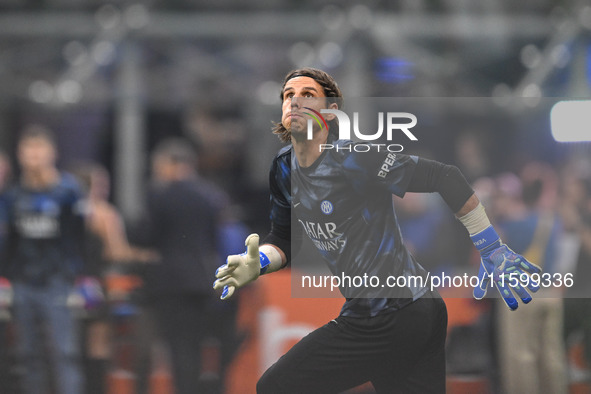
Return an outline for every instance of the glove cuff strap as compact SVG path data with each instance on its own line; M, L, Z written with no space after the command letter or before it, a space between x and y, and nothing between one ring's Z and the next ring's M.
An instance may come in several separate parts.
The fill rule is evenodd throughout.
M282 269L283 265L281 256L275 247L267 244L260 246L259 250L260 262L261 269L260 274L270 273Z
M271 262L268 256L264 253L260 251L259 250L260 264L261 268L260 269L260 275L261 275L265 274Z
M495 230L492 225L491 225L483 230L475 234L470 236L471 239L475 247L481 252L487 249L491 246L497 243L500 243L500 238Z

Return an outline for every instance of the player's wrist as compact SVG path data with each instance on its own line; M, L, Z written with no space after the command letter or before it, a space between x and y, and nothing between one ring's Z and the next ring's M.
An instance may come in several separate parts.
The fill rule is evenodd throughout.
M468 231L471 239L474 245L479 251L481 255L486 255L488 251L492 250L501 245L500 238L493 226L492 226L483 206L480 202L474 209L465 215L458 218Z
M468 231L471 237L472 236L481 232L488 228L491 224L489 219L482 204L478 202L478 205L472 210L466 214L457 219L465 226Z
M483 257L488 254L487 253L495 249L501 245L501 241L498 234L492 225L489 225L488 227L481 231L477 233L469 236L471 239L474 245Z
M271 263L267 255L261 251L259 251L260 263L260 275L261 275L265 274L268 268Z
M280 254L275 247L267 244L259 247L260 265L260 275L270 273L279 270L282 266L282 258Z

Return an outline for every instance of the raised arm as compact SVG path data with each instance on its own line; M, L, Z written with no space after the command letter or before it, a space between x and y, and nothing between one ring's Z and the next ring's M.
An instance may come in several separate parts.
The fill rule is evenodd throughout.
M523 285L526 281L530 291L535 292L539 289L531 281L527 280L527 275L541 272L540 268L514 252L506 245L501 240L491 223L483 206L458 168L431 160L420 158L410 181L407 191L412 192L438 192L462 224L466 227L473 243L480 253L481 257L481 263L478 275L479 283L473 292L475 299L482 299L486 294L491 280L507 305L512 310L517 309L518 303L513 293L517 294L524 304L531 301L531 295Z

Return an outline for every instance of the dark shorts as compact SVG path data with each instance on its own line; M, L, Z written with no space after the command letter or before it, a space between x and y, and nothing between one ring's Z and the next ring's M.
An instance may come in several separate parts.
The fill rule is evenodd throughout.
M445 344L447 325L447 311L444 301L435 294L426 296L397 311L370 318L355 318L341 316L306 336L264 373L257 385L257 394L305 393L337 393L370 381L378 393L433 394L445 393Z

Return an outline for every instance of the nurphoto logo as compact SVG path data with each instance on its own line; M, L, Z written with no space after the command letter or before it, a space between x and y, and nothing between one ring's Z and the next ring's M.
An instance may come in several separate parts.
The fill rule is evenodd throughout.
M328 128L328 124L322 114L334 114L338 120L339 125L338 140L351 140L353 134L356 139L363 141L376 141L380 139L385 132L387 141L392 141L395 133L402 132L410 141L418 141L418 138L409 130L417 125L417 118L414 114L406 112L378 112L378 131L368 134L361 131L359 125L359 112L353 112L353 128L351 128L351 121L349 117L345 112L335 109L321 109L320 112L308 107L302 107L310 112L303 113L310 116L307 123L307 136L308 140L313 140L313 126L315 121L320 128ZM370 144L357 144L352 148L359 152L365 152L371 150L371 146L377 147L379 152L380 147L384 147L390 152L402 152L403 146L399 144ZM320 150L331 149L339 149L344 148L330 144L321 144Z

